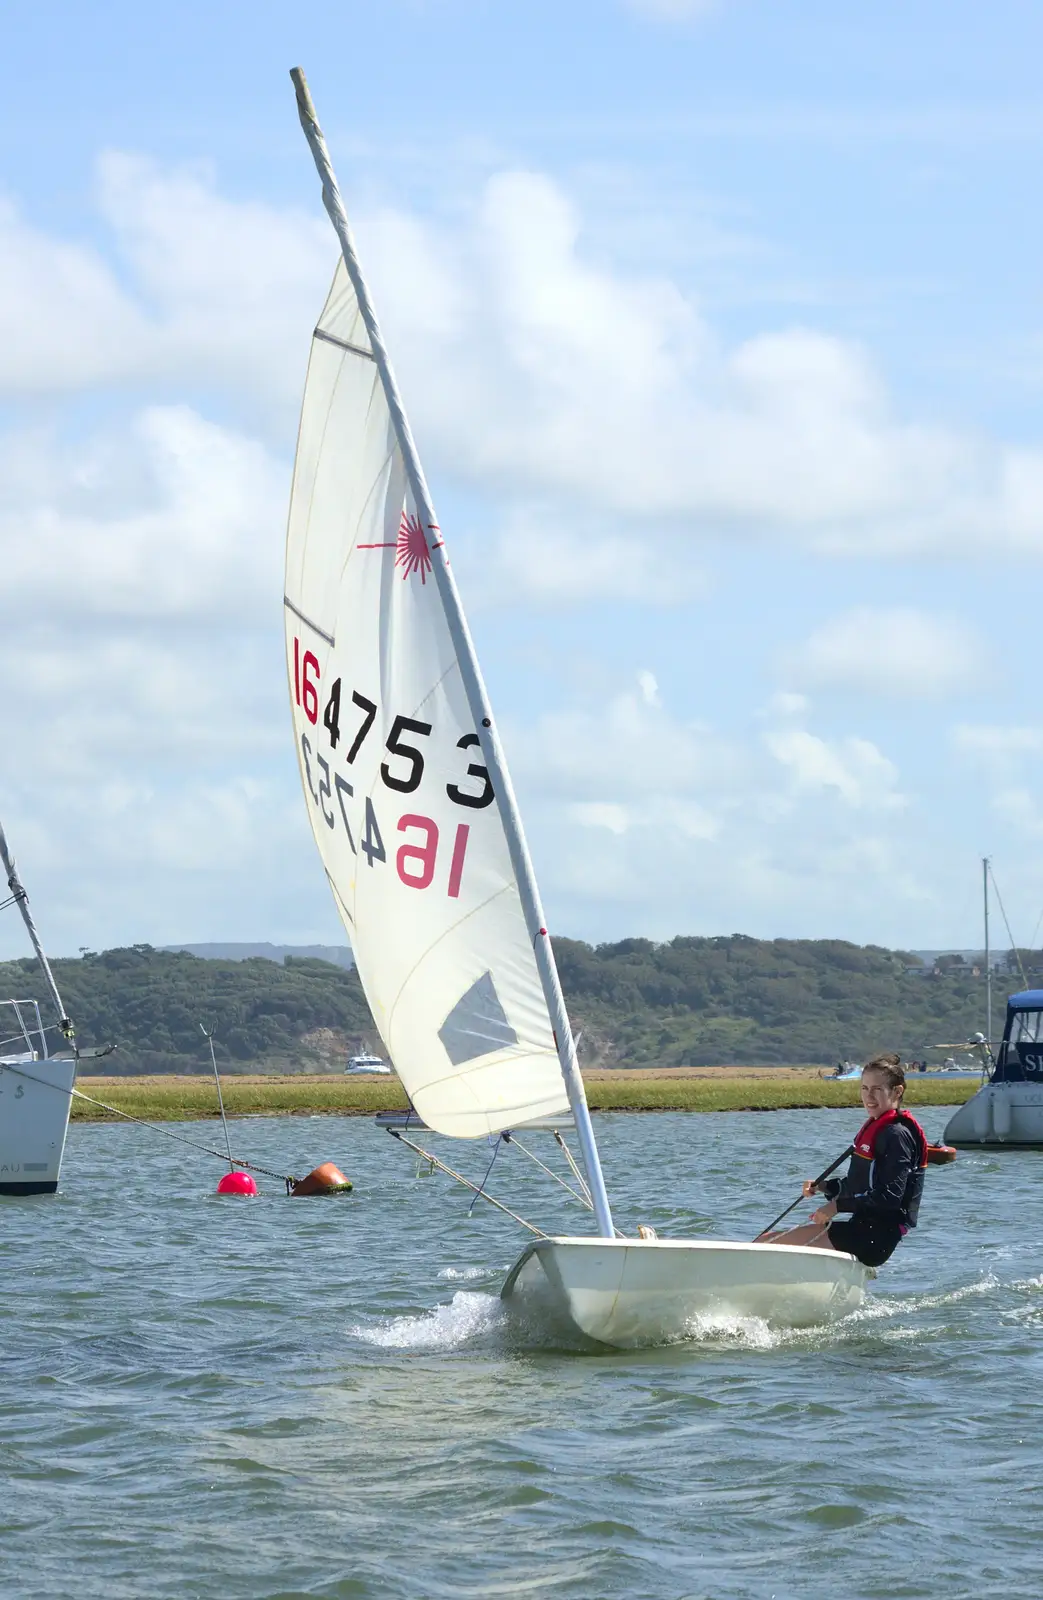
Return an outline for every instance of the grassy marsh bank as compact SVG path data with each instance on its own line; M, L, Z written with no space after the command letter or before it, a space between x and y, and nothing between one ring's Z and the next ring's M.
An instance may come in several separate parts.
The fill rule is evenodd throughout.
M814 1068L674 1068L661 1071L595 1071L584 1074L589 1103L594 1111L685 1111L700 1112L858 1107L858 1083L824 1080ZM381 1110L405 1109L406 1099L397 1080L325 1075L223 1076L221 1089L229 1116L315 1114L372 1115ZM218 1115L213 1080L203 1075L78 1078L80 1091L125 1113L152 1121L205 1119ZM961 1104L976 1090L977 1079L939 1082L911 1078L907 1098L909 1106ZM113 1120L110 1113L74 1098L71 1115L78 1121Z

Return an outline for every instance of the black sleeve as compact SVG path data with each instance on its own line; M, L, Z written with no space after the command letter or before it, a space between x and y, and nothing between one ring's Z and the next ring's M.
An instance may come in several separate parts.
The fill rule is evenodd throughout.
M857 1213L895 1213L901 1210L910 1175L917 1168L919 1153L918 1140L911 1129L897 1121L885 1129L877 1139L875 1157L871 1172L869 1187L859 1194L848 1189L849 1177L841 1181L836 1201L838 1211Z

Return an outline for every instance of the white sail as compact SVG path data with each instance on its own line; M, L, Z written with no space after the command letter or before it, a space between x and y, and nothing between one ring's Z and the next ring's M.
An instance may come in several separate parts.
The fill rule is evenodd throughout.
M484 759L433 563L445 560L441 531L422 517L411 491L382 381L354 290L342 260L314 335L303 403L288 529L285 601L287 658L297 754L313 831L383 1044L422 1118L440 1133L471 1137L567 1113L569 1103L552 1025L502 820Z

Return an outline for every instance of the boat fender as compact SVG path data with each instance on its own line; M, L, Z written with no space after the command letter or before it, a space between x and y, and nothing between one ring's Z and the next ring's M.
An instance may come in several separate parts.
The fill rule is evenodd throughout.
M255 1181L249 1173L239 1170L233 1170L223 1175L218 1184L216 1192L219 1195L257 1196L258 1192Z
M322 1196L347 1193L352 1190L352 1183L333 1162L323 1162L303 1178L294 1180L288 1190L290 1197Z
M953 1147L942 1144L929 1144L927 1148L927 1160L929 1165L937 1165L950 1163L956 1160L957 1150Z
M1012 1121L1010 1094L993 1089L992 1094L992 1117L994 1133L998 1139L1002 1140L1008 1137L1011 1131Z
M973 1129L977 1138L983 1141L987 1140L989 1134L991 1115L991 1093L981 1090L974 1098L972 1102L972 1111Z

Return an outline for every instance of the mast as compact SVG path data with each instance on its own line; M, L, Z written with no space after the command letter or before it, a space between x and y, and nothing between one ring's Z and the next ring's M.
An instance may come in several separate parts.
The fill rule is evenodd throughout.
M560 1065L587 1174L599 1234L610 1239L616 1236L566 1007L518 808L481 671L442 540L429 554L477 736L490 775L555 1040ZM301 124L322 183L323 201L341 246L343 258L368 334L412 494L425 526L438 526L431 497L356 252L350 226L303 70L291 69Z
M7 876L8 887L23 919L50 993L58 1018L59 1027L64 1037L71 1041L73 1037L73 1025L66 1012L29 908L27 893L20 881L3 829L0 824L0 859Z
M987 1020L986 1036L991 1052L992 1014L992 976L989 933L989 908L988 877L990 865L990 858L982 857L983 875L984 938L985 942L986 988Z

